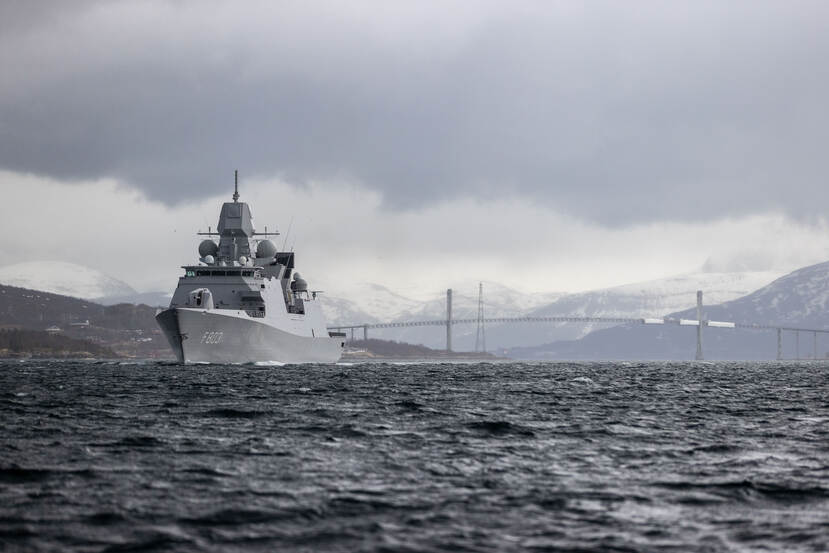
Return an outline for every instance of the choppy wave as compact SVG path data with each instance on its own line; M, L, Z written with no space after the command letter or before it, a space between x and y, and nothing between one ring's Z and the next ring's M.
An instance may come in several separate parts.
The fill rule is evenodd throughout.
M0 364L0 550L157 551L297 550L302 551L663 551L826 551L829 523L829 380L821 364L565 363L434 364L430 362L299 366L178 366L150 363L26 361Z

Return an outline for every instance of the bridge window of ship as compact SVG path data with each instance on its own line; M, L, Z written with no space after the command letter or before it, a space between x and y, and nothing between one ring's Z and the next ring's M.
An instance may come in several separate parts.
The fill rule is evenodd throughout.
M192 277L196 276L196 275L195 271L189 270L187 270L185 274L185 277Z
M211 271L207 270L199 270L197 271L196 272L196 276L209 276L211 275Z

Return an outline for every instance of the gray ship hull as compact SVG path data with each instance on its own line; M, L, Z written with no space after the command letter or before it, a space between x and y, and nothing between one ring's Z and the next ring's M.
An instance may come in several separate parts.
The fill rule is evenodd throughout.
M170 308L155 316L180 363L249 363L264 362L287 363L332 363L340 360L343 338L324 336L300 336L272 326L261 320L222 313L218 310L207 310L180 308Z

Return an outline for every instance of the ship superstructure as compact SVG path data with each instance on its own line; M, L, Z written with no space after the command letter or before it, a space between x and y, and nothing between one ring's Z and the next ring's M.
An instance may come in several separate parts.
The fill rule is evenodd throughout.
M223 204L216 232L198 233L208 237L199 244L199 264L183 266L184 272L173 295L169 308L159 313L156 318L180 363L241 363L272 362L283 363L336 362L340 357L345 339L344 334L328 332L316 291L308 291L308 284L295 269L295 253L280 252L268 237L279 233L255 232L249 205L239 201L238 176L232 200Z

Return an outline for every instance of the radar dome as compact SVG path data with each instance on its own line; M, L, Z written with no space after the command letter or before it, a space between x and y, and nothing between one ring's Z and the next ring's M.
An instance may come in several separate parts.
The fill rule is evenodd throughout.
M256 251L256 257L261 258L274 258L277 252L277 249L274 243L270 240L263 240L258 243Z
M204 256L203 259L204 263L211 265L215 262L215 260L214 256L210 255L206 255L208 256Z
M203 240L199 245L198 250L200 257L205 257L209 255L214 256L218 253L218 245L214 241L210 240Z
M308 289L308 284L299 274L295 274L295 279L291 287L293 291L300 292L306 292Z

